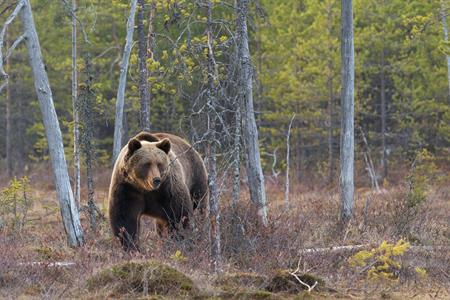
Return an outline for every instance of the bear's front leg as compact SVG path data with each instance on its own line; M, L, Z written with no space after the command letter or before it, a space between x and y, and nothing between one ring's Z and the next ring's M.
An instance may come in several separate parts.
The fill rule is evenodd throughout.
M193 214L193 204L190 195L189 191L185 185L178 185L176 191L170 202L170 207L169 222L171 230L176 230L176 225L181 225L185 229L189 228L189 221Z
M143 201L139 194L128 191L125 194L123 190L114 194L113 200L110 204L110 210L109 210L111 226L114 234L120 241L125 251L138 250L139 232L140 218L143 211Z

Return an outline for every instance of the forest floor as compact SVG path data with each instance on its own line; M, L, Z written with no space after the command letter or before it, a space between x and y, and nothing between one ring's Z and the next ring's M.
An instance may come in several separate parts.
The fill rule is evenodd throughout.
M222 218L221 235L222 258L219 273L212 272L209 252L209 235L206 222L201 222L198 216L194 231L185 232L182 240L158 238L151 219L144 219L141 228L141 253L124 253L111 235L108 220L102 220L95 231L90 229L87 216L82 212L82 223L85 230L85 246L75 249L68 247L51 178L38 176L50 170L30 174L30 191L28 197L34 201L27 215L27 223L20 229L13 229L4 224L0 231L0 298L146 298L163 299L184 298L207 299L312 299L332 298L450 299L450 185L443 183L432 187L427 193L427 200L413 209L405 204L408 192L404 184L387 185L378 194L367 188L357 188L354 220L343 229L338 225L339 197L336 189L299 186L292 189L289 210L285 210L282 184L268 180L270 223L266 229L259 226L245 190L237 209L233 210L225 193L221 205ZM109 169L96 175L96 202L106 216ZM299 283L299 279L311 286L318 282L311 292L305 291L305 286ZM350 245L346 248L329 248Z

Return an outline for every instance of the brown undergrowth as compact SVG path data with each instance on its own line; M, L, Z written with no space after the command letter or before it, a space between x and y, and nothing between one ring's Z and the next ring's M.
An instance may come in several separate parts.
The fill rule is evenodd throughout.
M0 297L37 297L60 298L150 297L171 298L265 299L347 297L431 297L444 298L449 297L450 276L449 223L450 218L449 187L442 183L433 185L412 218L402 221L406 214L404 202L408 194L407 187L401 183L385 187L378 194L367 188L357 188L354 218L343 230L338 224L339 196L336 189L301 185L293 187L289 210L284 209L282 184L269 181L267 187L269 200L270 222L266 229L259 225L245 189L237 207L233 209L224 190L221 205L221 273L217 274L212 271L209 253L209 234L206 222L201 222L201 216L196 216L194 230L182 232L182 240L157 238L152 220L144 218L141 230L141 253L124 253L111 236L108 221L102 221L96 233L89 230L86 216L82 215L86 245L78 250L67 247L56 198L50 180L29 176L33 201L26 225L18 231L4 226L0 231ZM385 242L394 245L403 238L411 247L402 254L388 256L394 263L385 269L392 274L389 280L369 278L368 273L374 266L382 270L383 256L368 259L356 267L350 263L352 257L364 249L368 253ZM108 170L98 174L96 197L98 206L106 213L107 182ZM316 279L321 282L309 294L294 276L288 275L295 270L311 287ZM168 287L163 279L166 271L183 282L171 281ZM359 245L358 247L345 249L333 248L344 245ZM132 270L132 276L126 272Z

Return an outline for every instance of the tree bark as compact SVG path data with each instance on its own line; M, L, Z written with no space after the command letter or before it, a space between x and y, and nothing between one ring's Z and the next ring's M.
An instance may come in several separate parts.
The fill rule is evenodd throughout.
M242 120L243 124L243 136L246 147L247 165L247 173L251 200L257 207L260 220L264 226L268 226L267 214L266 193L265 191L264 178L261 165L257 126L256 125L253 100L253 75L248 40L247 22L248 8L248 0L237 0L236 12L237 42L237 46L239 70L239 81L242 86L239 89L239 95L243 116Z
M239 105L238 98L235 106L236 111L235 112L235 123L234 138L233 145L234 143L233 156L233 177L232 198L232 205L235 210L240 197L240 171L241 137L241 110Z
M147 43L147 57L150 58L155 59L154 54L155 50L155 46L156 40L155 41L156 36L155 27L155 23L154 25L156 14L156 4L154 0L150 3L148 28Z
M78 212L74 199L70 183L64 152L63 142L58 120L54 106L52 93L42 57L41 50L32 14L31 6L29 0L24 0L24 5L20 13L26 38L26 43L28 50L29 58L33 74L35 87L43 118L53 170L55 183L60 206L63 223L68 239L69 246L81 246L83 243L83 234Z
M351 218L354 205L354 52L353 29L353 23L352 0L342 0L341 24L342 28L341 46L342 66L342 85L341 108L342 112L341 129L340 170L341 204L341 220L345 223Z
M115 126L114 135L113 156L112 158L114 163L122 147L123 122L124 100L126 85L127 74L130 56L132 47L134 27L134 23L136 10L137 0L132 0L131 3L130 13L127 22L127 28L126 41L123 55L121 64L120 73L119 85L117 94L116 105Z
M221 218L219 208L219 195L217 189L216 153L216 106L217 88L215 82L217 77L213 49L214 43L212 29L212 6L211 1L207 0L207 24L208 58L207 66L208 70L207 107L208 105L208 147L209 151L208 166L208 181L210 194L209 205L210 230L211 252L213 267L217 273L220 269L220 262L221 258L220 247L221 240L220 231Z
M286 157L286 169L285 188L285 209L288 210L289 208L289 192L290 184L289 180L290 160L290 138L292 125L295 117L295 113L291 119L289 125L287 133L286 146L287 146Z
M138 46L138 54L139 76L139 80L140 110L140 126L142 130L150 131L150 99L148 82L147 57L147 36L144 29L144 18L145 0L138 0L139 6L137 16L137 24Z
M74 124L73 124L74 156L74 191L75 202L76 202L78 208L80 207L81 181L80 151L79 148L79 117L77 100L78 94L77 69L77 20L76 18L77 4L76 0L72 0L72 95L73 117Z
M81 128L81 140L80 147L83 151L86 170L86 183L88 195L87 200L87 210L89 217L90 226L93 231L96 231L97 227L97 221L99 214L100 216L99 210L95 204L95 198L94 200L95 193L94 188L93 169L94 157L95 153L92 142L93 142L94 123L93 108L93 102L95 98L95 94L92 90L92 68L90 54L88 53L84 55L85 66L84 70L85 82L81 90L79 100L80 104L79 109Z

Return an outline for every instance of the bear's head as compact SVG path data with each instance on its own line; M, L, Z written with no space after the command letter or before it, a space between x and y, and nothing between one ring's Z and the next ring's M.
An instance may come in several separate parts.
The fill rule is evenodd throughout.
M132 138L128 143L127 148L127 152L124 158L124 165L123 172L128 182L141 189L147 191L152 191L158 189L167 175L170 164L170 159L169 154L171 147L170 141L166 138L159 141L153 142Z

